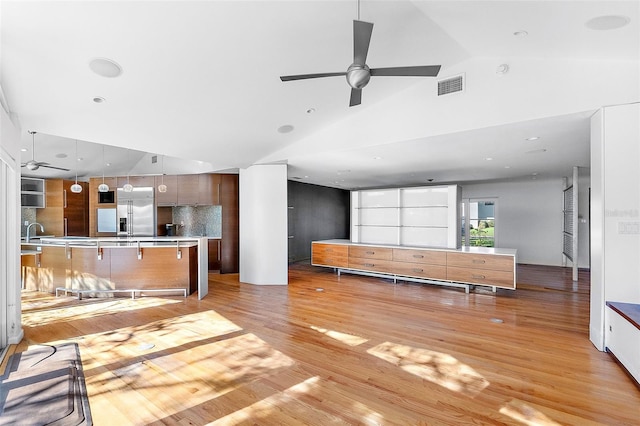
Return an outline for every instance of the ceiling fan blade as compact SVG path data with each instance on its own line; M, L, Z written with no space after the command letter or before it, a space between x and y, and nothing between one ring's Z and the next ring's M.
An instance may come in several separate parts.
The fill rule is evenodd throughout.
M41 167L53 169L64 171L70 171L70 169L59 167L49 165L46 163L39 163L40 168Z
M361 104L361 99L362 89L352 89L351 91L350 102L349 106L352 107L352 106L356 106Z
M347 72L335 72L333 73L325 73L311 74L297 75L281 76L280 78L282 82L289 81L307 79L327 77L340 76L345 76Z
M440 70L441 66L439 65L431 65L429 66L416 66L400 67L380 68L370 69L370 76L418 76L433 77L437 76Z
M365 21L354 20L354 64L365 65L372 33L373 23L363 22Z

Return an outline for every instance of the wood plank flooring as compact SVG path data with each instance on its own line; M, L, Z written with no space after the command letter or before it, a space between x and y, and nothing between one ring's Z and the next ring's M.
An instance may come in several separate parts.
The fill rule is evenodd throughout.
M80 346L93 418L96 425L201 425L205 424L316 425L370 424L375 425L557 425L640 425L640 391L610 356L595 349L588 339L589 311L589 274L581 270L579 283L572 283L570 268L518 265L518 290L478 291L467 294L462 290L350 275L337 276L330 270L297 263L289 267L289 286L255 286L239 283L237 274L209 274L209 295L199 302L196 295L188 297L157 297L79 300L25 291L22 305L25 340L16 348L23 351L31 345L76 341Z

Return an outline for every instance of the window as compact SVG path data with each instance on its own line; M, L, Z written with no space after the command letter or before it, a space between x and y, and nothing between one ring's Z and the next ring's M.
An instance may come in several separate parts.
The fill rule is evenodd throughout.
M462 237L462 244L466 246L496 247L496 215L497 199L467 199L462 202L461 210L462 212L462 225L461 229Z

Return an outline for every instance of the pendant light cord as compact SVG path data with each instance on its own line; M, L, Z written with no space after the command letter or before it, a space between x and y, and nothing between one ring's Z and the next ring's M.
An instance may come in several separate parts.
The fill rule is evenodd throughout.
M75 182L76 186L78 184L77 180L78 170L78 142L76 138L75 143L75 156L76 160L75 169Z

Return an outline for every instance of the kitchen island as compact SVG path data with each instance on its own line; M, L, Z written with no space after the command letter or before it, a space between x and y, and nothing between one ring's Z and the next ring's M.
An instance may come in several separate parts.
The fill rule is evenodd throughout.
M95 238L62 237L60 238L42 238L39 243L31 242L22 244L22 281L24 289L55 293L57 289L81 295L86 294L103 296L127 292L132 295L162 291L187 295L199 291L200 299L206 294L207 276L207 238L187 237Z

